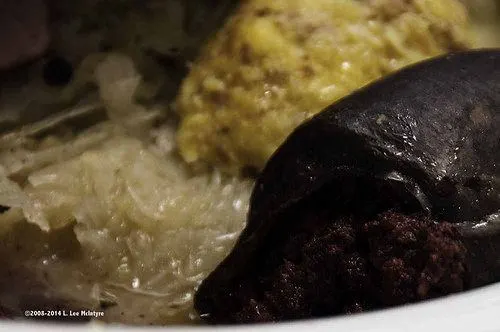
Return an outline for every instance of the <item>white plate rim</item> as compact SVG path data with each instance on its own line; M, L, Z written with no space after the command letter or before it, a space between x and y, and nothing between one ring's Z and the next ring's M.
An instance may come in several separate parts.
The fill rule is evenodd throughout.
M21 332L49 332L56 331L79 332L138 332L150 331L211 332L215 331L260 332L383 332L445 332L449 331L458 332L500 332L500 283L473 290L429 301L383 310L349 316L345 316L281 323L240 326L172 326L167 327L157 326L127 326L115 324L106 325L101 323L80 324L72 323L49 323L24 320L0 321L0 332L10 332L14 330Z

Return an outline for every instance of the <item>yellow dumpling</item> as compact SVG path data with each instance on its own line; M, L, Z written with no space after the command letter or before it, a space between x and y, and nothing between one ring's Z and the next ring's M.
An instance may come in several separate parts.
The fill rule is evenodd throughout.
M247 0L206 46L183 83L176 104L181 121L177 137L180 152L185 161L194 165L211 165L235 174L247 168L260 170L274 151L298 125L334 101L371 81L408 64L449 51L469 48L467 11L459 0L335 0L302 1L298 0Z

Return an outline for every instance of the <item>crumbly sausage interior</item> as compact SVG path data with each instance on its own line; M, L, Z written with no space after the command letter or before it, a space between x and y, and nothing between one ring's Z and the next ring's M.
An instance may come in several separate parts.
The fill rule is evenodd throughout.
M218 323L251 323L328 316L345 313L354 313L419 301L461 291L468 288L467 252L460 233L453 224L435 221L426 217L414 215L406 215L400 212L386 211L371 217L359 215L336 215L328 207L328 201L323 199L315 203L308 202L285 216L281 223L290 225L281 229L281 233L273 233L268 240L251 271L233 282L229 288L215 294L210 303L198 303L198 308L202 313L205 305L211 306L211 315L205 319Z

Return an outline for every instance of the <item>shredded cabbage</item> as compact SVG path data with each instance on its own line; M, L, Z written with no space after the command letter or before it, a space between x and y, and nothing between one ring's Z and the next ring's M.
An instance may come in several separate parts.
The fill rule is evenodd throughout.
M9 250L10 266L21 264L47 280L48 288L32 296L55 296L89 308L106 307L105 320L133 323L168 323L189 321L197 318L192 306L193 293L203 278L227 255L244 225L252 182L225 177L216 172L195 176L191 175L177 156L174 147L174 128L165 111L157 107L145 107L136 103L133 96L141 79L132 61L124 55L110 53L95 64L93 78L99 89L100 101L44 120L0 137L0 205L11 208L0 215L0 234L4 250ZM80 132L69 131L71 118L103 113L106 117ZM157 128L154 123L160 120L163 124ZM16 252L22 246L24 254Z

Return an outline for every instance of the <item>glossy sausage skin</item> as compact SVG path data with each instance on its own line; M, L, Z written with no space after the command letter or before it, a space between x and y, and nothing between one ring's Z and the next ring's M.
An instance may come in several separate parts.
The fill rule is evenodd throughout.
M341 168L366 170L371 173L389 172L395 170L412 178L426 194L432 205L433 212L449 220L460 221L479 219L486 213L493 212L500 208L498 181L500 173L500 51L493 50L455 54L421 63L401 71L369 86L334 104L295 131L270 160L255 186L249 220L249 230L253 231L265 219L315 190L337 174ZM488 190L489 186L495 186L496 194Z
M210 293L222 288L240 275L247 273L258 250L273 232L286 232L286 225L278 224L279 216L297 203L336 179L361 176L399 186L402 200L413 200L414 212L423 212L435 219L456 223L462 231L473 260L471 282L472 287L500 280L500 262L494 254L500 239L496 218L491 218L500 208L500 50L481 50L443 56L414 65L367 86L337 102L295 130L269 161L256 183L252 196L248 223L233 251L200 287L195 300L196 306L210 298Z

